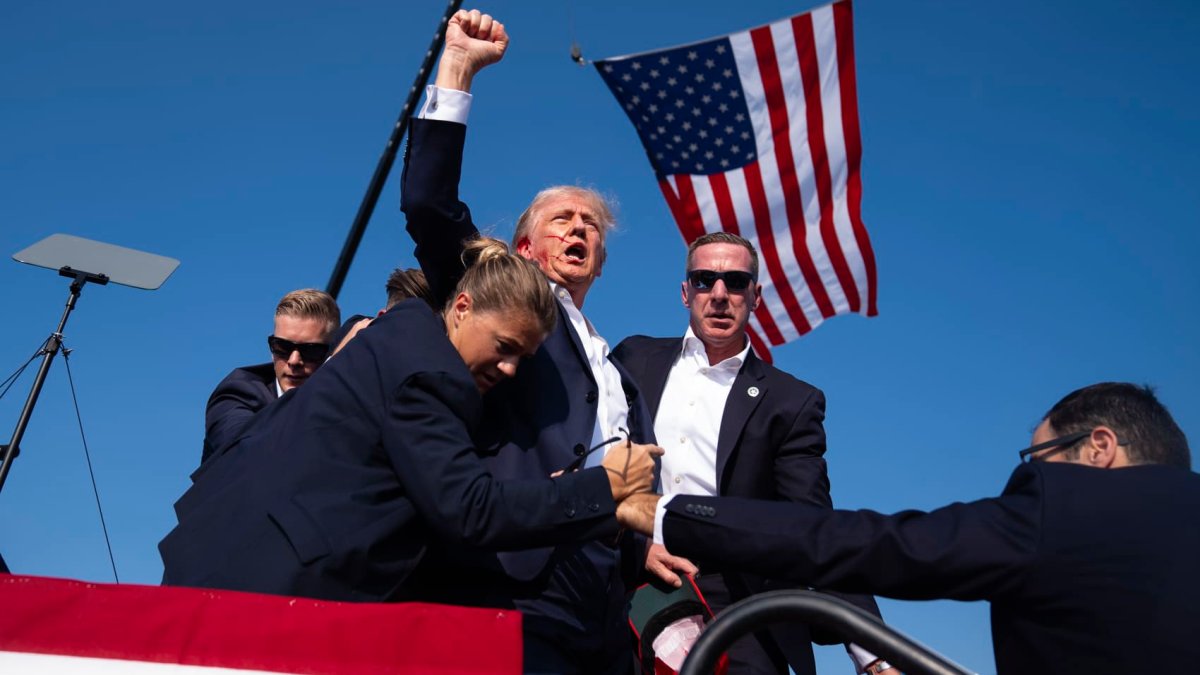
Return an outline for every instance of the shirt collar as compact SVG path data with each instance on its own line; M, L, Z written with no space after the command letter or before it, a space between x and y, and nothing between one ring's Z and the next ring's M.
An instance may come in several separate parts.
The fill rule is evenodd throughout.
M575 304L569 291L563 286L547 279L553 294L573 322L580 324L587 332L591 337L599 337L599 334L589 320L584 316L579 308Z
M693 359L702 367L709 367L707 352L704 344L689 325L682 340L682 348L681 357L685 359ZM750 349L749 340L746 340L746 345L740 352L710 367L716 369L739 371L744 363Z

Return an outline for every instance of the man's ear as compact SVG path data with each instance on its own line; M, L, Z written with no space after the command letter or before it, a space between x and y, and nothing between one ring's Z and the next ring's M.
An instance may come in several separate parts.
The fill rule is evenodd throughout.
M1120 446L1117 434L1110 428L1100 424L1092 432L1087 441L1080 450L1080 460L1084 463L1099 468L1118 468L1129 465L1128 457Z
M753 285L754 295L754 300L750 310L752 312L756 311L759 307L761 303L762 288L761 284L756 283Z
M688 295L688 290L689 286L688 281L684 280L681 284L681 291L682 301L685 308L690 308L690 303Z
M516 252L523 257L527 259L532 260L531 242L528 237L523 237L516 243Z

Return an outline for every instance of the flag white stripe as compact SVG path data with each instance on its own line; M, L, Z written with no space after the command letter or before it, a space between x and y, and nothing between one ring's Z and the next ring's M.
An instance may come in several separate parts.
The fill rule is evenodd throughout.
M840 78L837 59L837 42L832 7L824 7L813 12L814 33L819 72L821 76L824 119L824 133L831 171L834 225L848 266L854 278L860 300L859 313L866 315L868 308L868 283L865 263L854 232L848 209L847 196L848 161L846 156L841 101Z
M730 40L754 130L759 167L762 178L764 192L768 195L782 195L782 189L774 145L768 108L758 67L756 54L749 32L731 35ZM794 254L792 236L783 199L767 199L776 250L790 286L794 291L801 310L812 327L822 321L821 312L804 278Z
M20 652L0 651L0 671L6 675L206 675L279 675L282 671L268 671L141 661Z
M692 182L704 232L709 233L722 231L719 212L711 188L708 178L704 176L693 176Z
M790 19L770 24L789 121L789 140L796 169L805 220L805 241L812 260L835 311L840 314L848 311L849 306L826 247L820 228L821 206L815 180L815 167L808 139L810 131L807 126L807 104L793 28Z

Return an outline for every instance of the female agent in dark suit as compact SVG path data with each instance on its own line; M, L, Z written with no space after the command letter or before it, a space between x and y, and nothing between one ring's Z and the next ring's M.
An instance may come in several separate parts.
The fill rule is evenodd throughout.
M512 550L616 535L615 505L629 495L650 489L656 446L625 443L607 453L603 466L540 480L497 482L483 468L471 436L480 418L481 393L514 374L522 357L532 354L555 324L558 310L548 284L537 268L495 239L481 239L469 245L463 256L472 263L440 316L419 299L400 303L360 333L302 387L291 391L253 419L236 442L200 469L193 485L175 505L180 524L160 543L166 584L242 590L340 600L379 601L411 597L404 583L434 539L450 544Z

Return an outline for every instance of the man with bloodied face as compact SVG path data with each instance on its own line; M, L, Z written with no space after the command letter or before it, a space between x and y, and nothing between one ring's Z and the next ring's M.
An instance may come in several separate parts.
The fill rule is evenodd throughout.
M496 385L484 398L484 419L478 440L490 472L500 480L529 478L598 465L606 450L625 443L649 443L654 438L650 420L632 379L609 358L609 345L581 311L589 289L600 275L605 256L605 235L614 220L604 199L593 190L561 185L541 191L519 219L512 243L519 254L537 263L558 302L559 321L542 346L511 379ZM626 610L628 592L645 561L646 539L625 537L498 554L475 550L431 552L422 584L433 601L519 609L523 613L525 671L552 673L626 673L632 666ZM447 300L463 272L462 244L478 232L458 194L473 79L480 69L501 60L509 40L503 24L477 11L459 11L449 22L435 85L428 88L424 107L411 125L402 184L402 206L418 260L430 286L435 304ZM574 507L581 514L596 510L596 504L580 503Z

